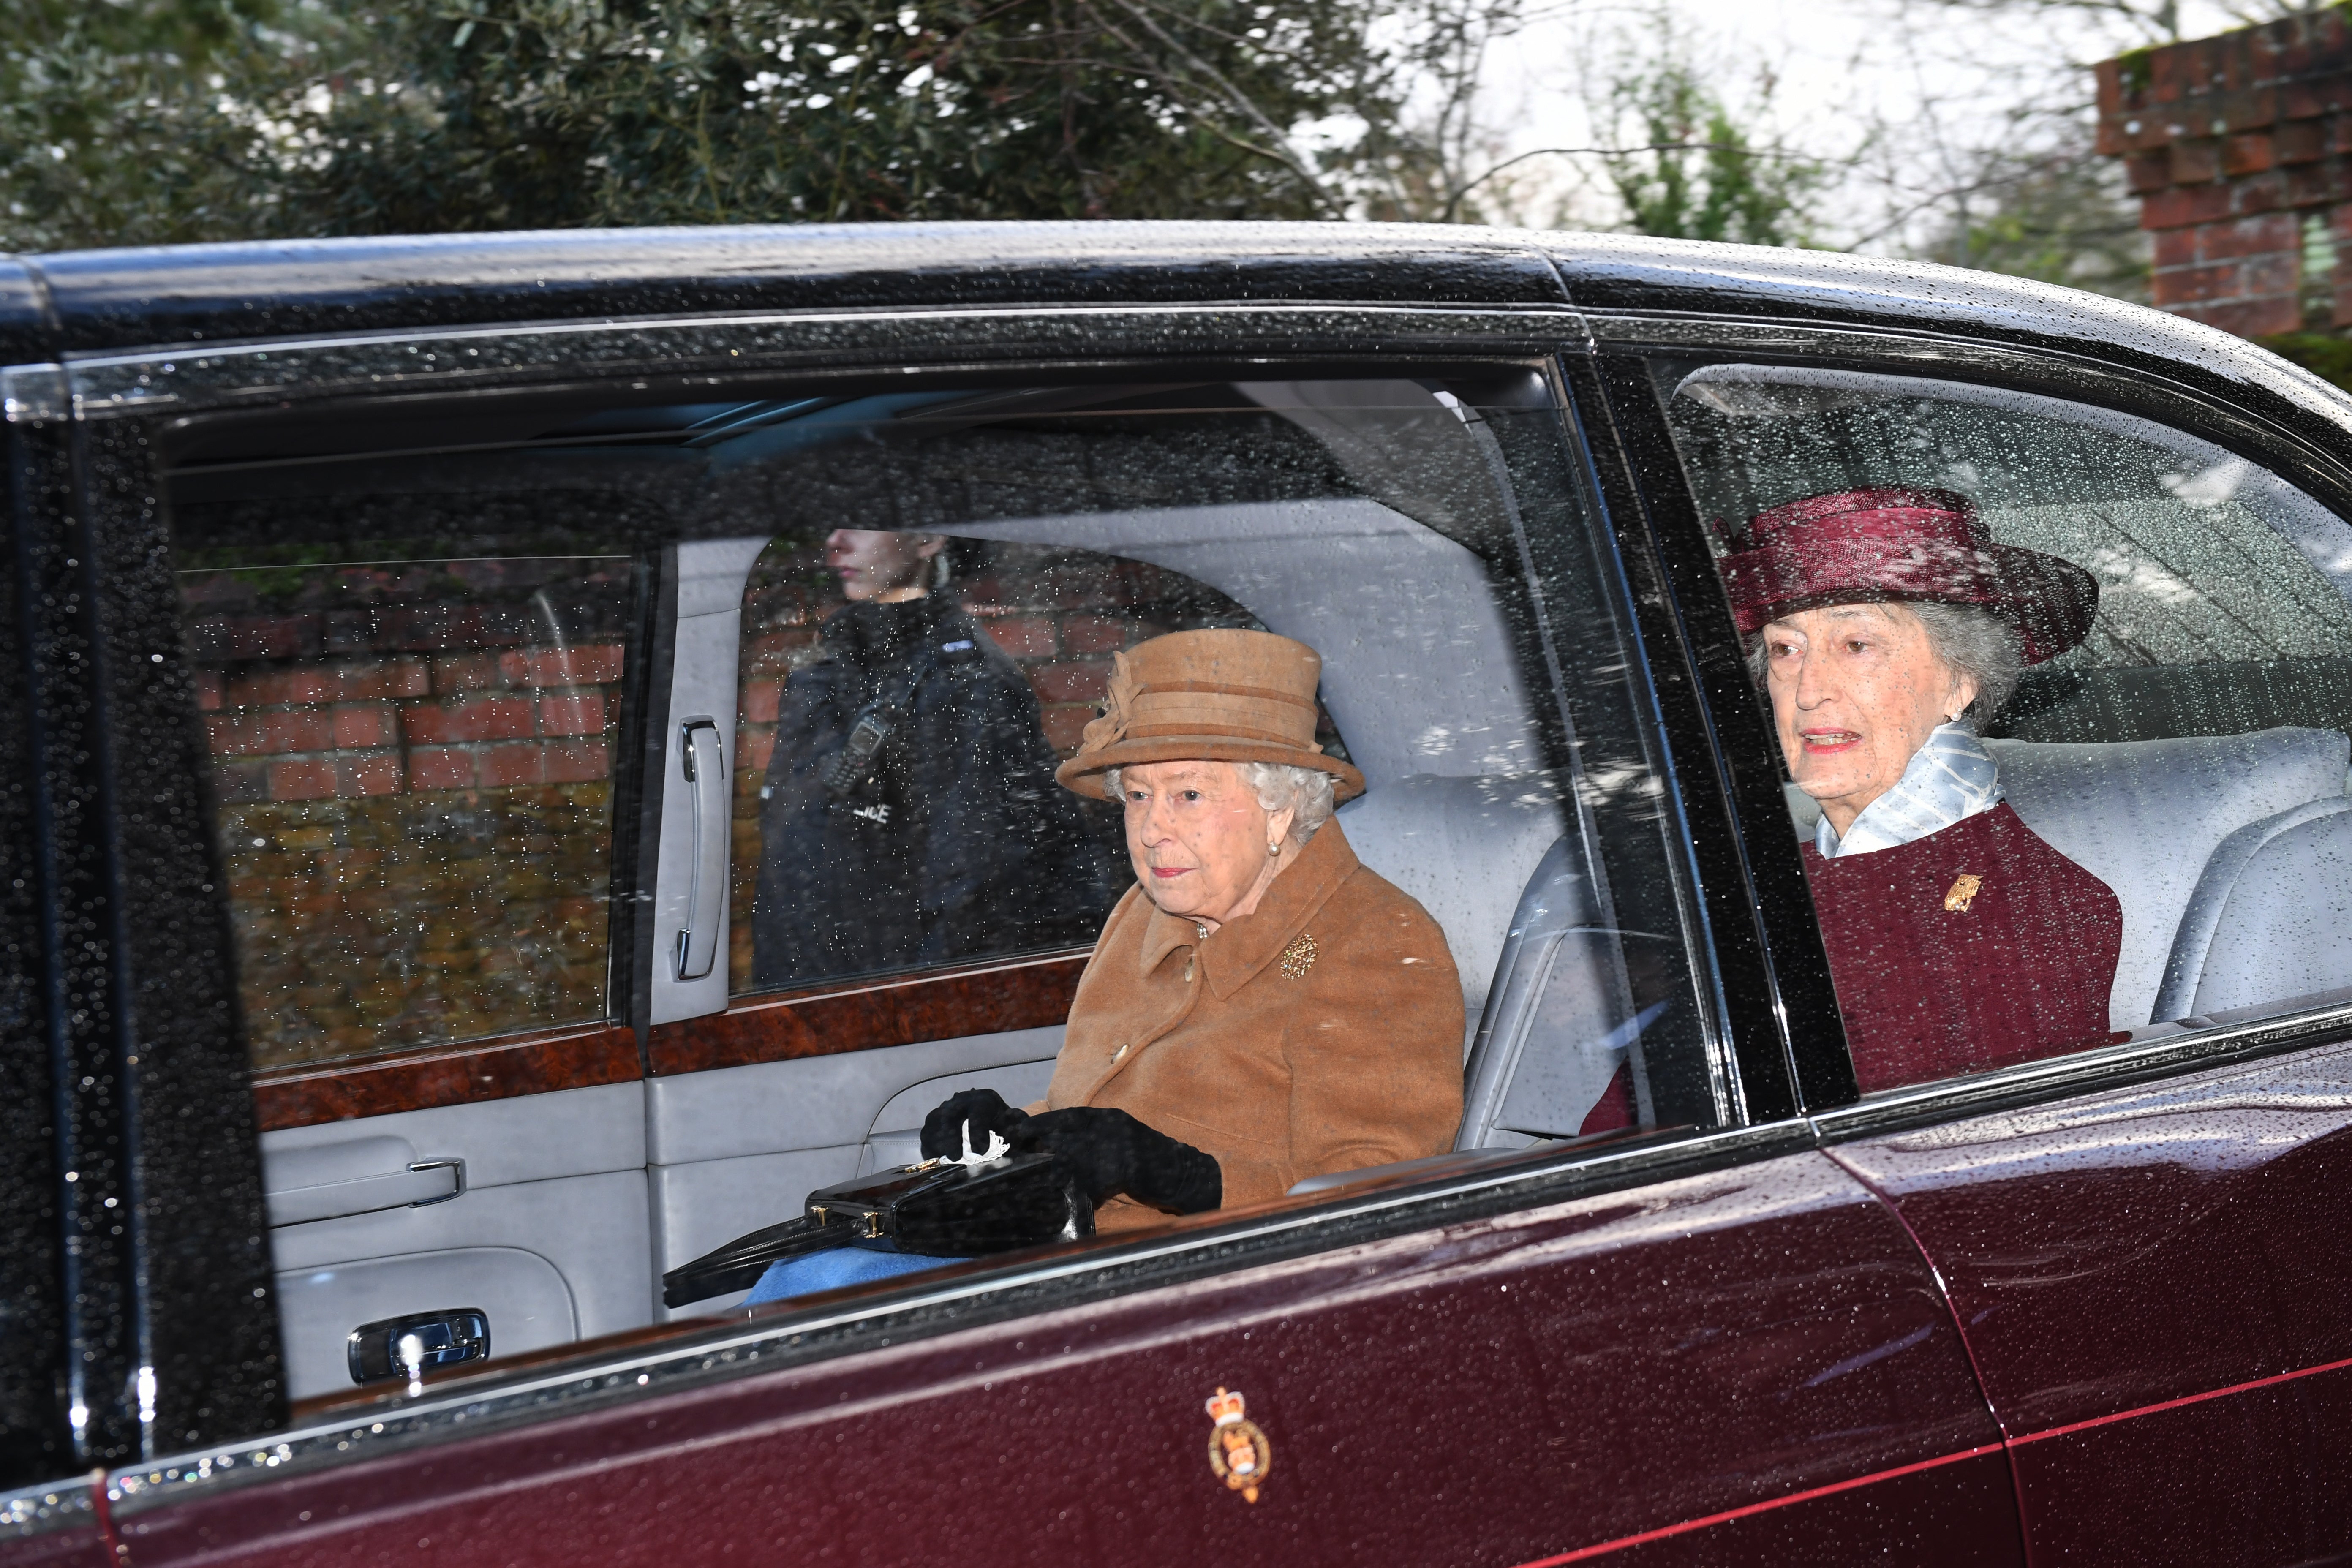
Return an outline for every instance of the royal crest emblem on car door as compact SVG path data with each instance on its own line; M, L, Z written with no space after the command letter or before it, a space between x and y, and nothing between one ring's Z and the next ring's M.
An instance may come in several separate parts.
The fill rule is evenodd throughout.
M1264 1431L1246 1418L1244 1394L1220 1387L1205 1405L1213 1424L1208 1457L1212 1469L1232 1489L1239 1491L1247 1501L1254 1503L1271 1466L1270 1444Z

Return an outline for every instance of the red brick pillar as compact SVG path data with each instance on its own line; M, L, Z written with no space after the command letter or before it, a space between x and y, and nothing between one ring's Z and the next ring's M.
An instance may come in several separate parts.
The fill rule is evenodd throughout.
M2294 331L2303 326L2303 215L2328 212L2352 194L2352 36L2340 11L2331 6L2212 37L2133 53L2098 65L2098 151L2124 157L2130 187L2142 202L2141 224L2155 236L2154 301L2158 307L2248 337ZM2331 316L2335 324L2352 322L2352 294L2339 287ZM2352 231L2334 214L2339 246Z

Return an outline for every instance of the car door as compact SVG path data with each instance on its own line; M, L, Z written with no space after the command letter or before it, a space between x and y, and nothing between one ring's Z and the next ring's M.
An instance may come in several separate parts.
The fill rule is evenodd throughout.
M759 975L756 898L764 866L761 821L788 677L816 652L817 625L845 605L825 563L831 531L803 530L683 543L668 552L678 584L670 626L665 752L646 788L659 823L649 952L646 1114L655 1266L664 1272L793 1210L810 1190L920 1158L914 1141L923 1113L959 1087L992 1087L1018 1105L1042 1097L1071 993L1106 907L1107 881L1054 896L1059 919L967 939L950 949L897 952L846 936L784 980ZM1040 668L1034 682L1063 701L1034 715L1063 727L1073 697L1098 690L1103 651L1119 637L1118 605L1025 603L992 580L986 626ZM888 867L855 858L824 868L844 888L870 889ZM1093 660L1055 662L1059 626L1094 633ZM740 436L775 426L777 411L751 399L730 413ZM724 1298L663 1310L668 1317L713 1310ZM688 750L699 730L706 755L688 774ZM807 912L783 911L775 918L796 930L809 923Z
M1985 731L2014 810L2038 835L2116 891L2126 920L2105 1036L2046 1043L2042 1060L1949 1081L1898 1084L1814 1117L1832 1157L1893 1204L1940 1270L2012 1458L2034 1562L2301 1563L2352 1549L2341 1508L2352 1326L2341 1306L2352 1252L2327 1216L2352 1168L2345 1107L2352 1002L2352 544L2337 467L2320 453L2124 381L1946 350L1932 374L1834 331L1788 331L1759 354L1728 332L1717 354L1656 354L1620 395L1646 421L1664 416L1691 487L1669 503L1729 521L1805 494L1865 485L1935 486L1969 495L2001 541L2061 554L2098 578L2099 612L2083 648L2032 670ZM1749 838L1789 838L1767 801ZM1656 328L1619 324L1628 341L1655 340ZM1709 592L1697 559L1690 592Z
M199 376L144 355L62 372L89 412L83 480L108 563L170 562L122 575L99 624L108 658L40 667L148 705L100 757L176 804L181 854L324 886L312 863L248 865L195 782L253 760L205 741L203 614L179 573L221 595L271 594L354 637L405 611L385 595L416 578L431 636L515 640L450 650L484 684L430 697L420 752L469 771L468 806L416 852L433 868L488 858L444 905L509 947L602 932L601 1012L367 1062L362 1079L446 1098L425 1107L362 1100L339 1062L275 1081L379 1140L288 1192L386 1182L401 1208L287 1222L414 1227L483 1192L475 1158L509 1177L489 1188L557 1188L621 1172L533 1173L532 1158L604 1161L560 1112L543 1129L520 1120L613 1088L644 1097L637 1206L549 1207L520 1222L544 1250L635 1221L645 1328L304 1403L184 1447L160 1441L101 1454L103 1478L58 1490L140 1562L561 1555L633 1563L732 1552L1128 1559L1780 1560L1790 1554L2006 1563L2019 1560L2005 1459L1948 1306L1927 1261L1880 1200L1812 1146L1790 1065L1821 1047L1790 1037L1736 876L1739 850L1687 658L1658 591L1654 545L1565 312L1041 310L1008 325L924 313L535 330L208 350ZM744 695L757 569L777 541L829 529L845 494L983 551L998 579L963 603L1021 610L1006 578L1031 569L1066 586L1108 561L1124 599L1074 597L1049 644L987 633L1015 667L1154 628L1250 622L1327 648L1325 714L1373 785L1339 822L1444 925L1479 1026L1465 1045L1493 1089L1465 1147L1433 1163L1349 1176L1260 1208L750 1312L653 1323L654 1215L733 1202L765 1222L822 1158L840 1169L937 1088L1044 1059L1074 964L1066 950L963 954L780 994L728 994L730 865L769 721ZM845 408L849 439L803 439L789 420L719 459L648 367L746 405ZM474 963L463 986L419 939L367 973L436 974L394 1002L587 996L558 949L542 967ZM238 879L189 878L173 914L239 954L232 974L298 1029L333 1022L333 1005L257 987ZM471 1155L464 1195L422 1207L401 1184L450 1168L414 1118L492 1110L508 1120ZM409 368L473 353L499 369L445 391ZM394 892L384 931L432 938L434 907ZM1083 343L1102 374L1031 364L1036 342ZM1609 1084L1622 1080L1629 1127L1579 1135ZM576 584L625 580L625 611L595 622ZM1047 710L1086 700L1042 664L1029 684ZM600 904L565 868L602 856L613 889ZM264 855L352 848L253 832ZM366 554L256 556L366 538ZM391 545L461 537L471 552L398 552ZM209 1038L216 1065L267 1016ZM168 415L112 395L163 384Z
M610 918L625 795L630 662L646 658L635 546L611 529L547 530L527 542L470 513L499 503L501 479L422 494L365 450L347 456L333 420L162 449L159 479L172 499L176 587L194 705L203 725L209 816L234 928L239 1009L258 1124L288 1396L299 1402L353 1387L352 1335L367 1324L464 1308L483 1315L493 1352L526 1352L645 1324L651 1293L640 1053L612 1003L612 956L631 928ZM269 490L292 443L294 463L341 473L325 504Z

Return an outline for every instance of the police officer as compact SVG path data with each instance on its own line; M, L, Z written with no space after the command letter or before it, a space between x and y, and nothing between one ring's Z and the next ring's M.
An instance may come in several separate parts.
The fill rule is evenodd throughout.
M761 818L762 855L753 914L755 985L762 990L1093 939L1114 896L1109 855L1053 778L1056 760L1044 735L1036 696L1016 667L957 602L935 590L948 580L943 536L837 529L827 539L827 563L849 601L820 627L818 658L791 677L782 697Z

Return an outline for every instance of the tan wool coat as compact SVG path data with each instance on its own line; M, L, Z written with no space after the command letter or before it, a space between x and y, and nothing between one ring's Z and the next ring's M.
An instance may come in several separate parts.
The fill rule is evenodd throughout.
M1121 1108L1160 1132L1209 1152L1222 1166L1224 1207L1273 1199L1308 1176L1432 1155L1450 1148L1462 1114L1464 1000L1442 930L1417 902L1359 862L1336 820L1327 822L1266 890L1256 910L1202 938L1193 921L1160 912L1136 887L1116 906L1080 982L1046 1099L1031 1110L1087 1106ZM1120 1196L1097 1212L1098 1231L1128 1229L1165 1220L1160 1213Z

